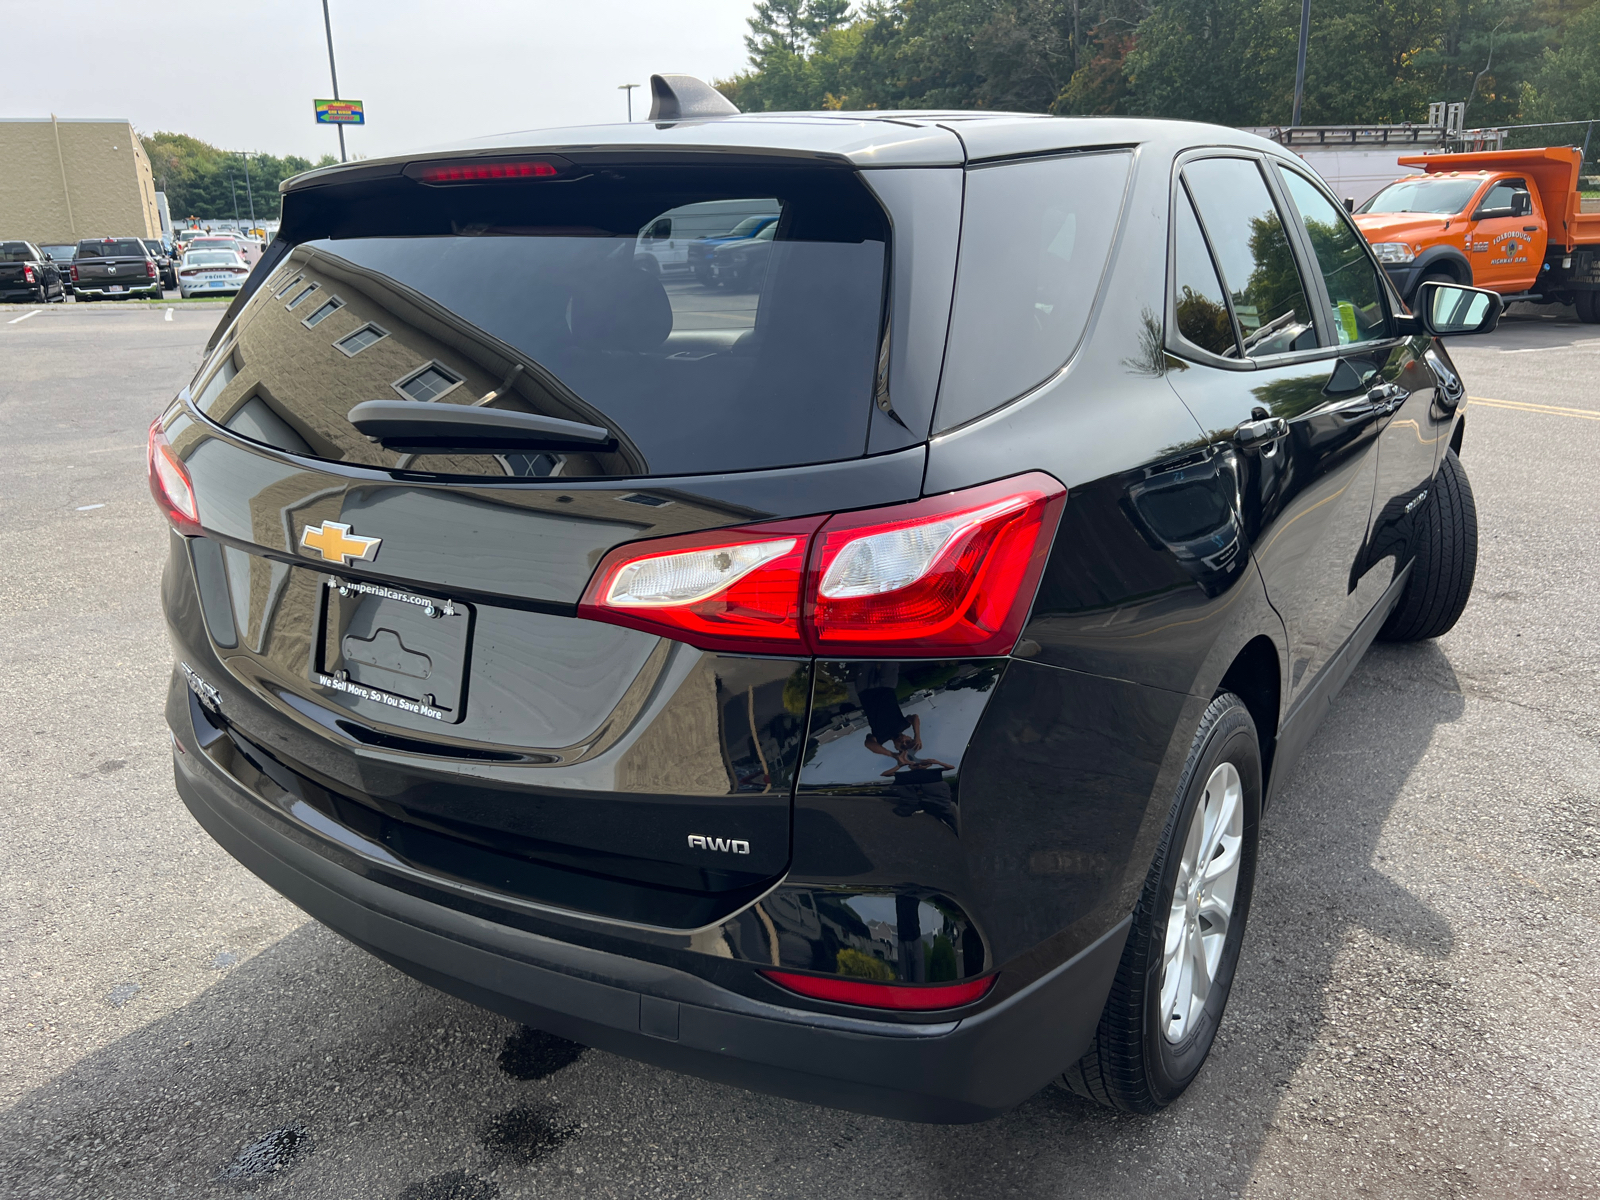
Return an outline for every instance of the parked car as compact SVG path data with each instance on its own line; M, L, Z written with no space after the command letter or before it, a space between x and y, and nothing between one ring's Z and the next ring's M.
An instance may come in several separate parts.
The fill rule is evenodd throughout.
M239 254L231 250L211 249L193 249L184 255L177 272L180 295L184 300L200 294L215 295L237 294L251 270Z
M124 299L134 296L161 300L163 294L159 268L141 238L106 238L80 240L69 271L76 298L80 302L104 299Z
M768 213L747 217L726 233L720 235L701 238L689 243L685 250L687 266L693 274L704 282L711 282L714 276L712 261L721 246L759 236L766 228L776 225L777 215Z
M177 266L173 250L162 239L142 239L156 263L164 288L177 288Z
M73 244L61 244L39 245L39 250L50 257L57 269L64 289L69 296L72 292L70 264L76 252L76 243Z
M1575 305L1580 321L1600 324L1600 213L1583 213L1580 185L1583 152L1574 147L1542 148L1401 157L1400 165L1423 168L1423 174L1399 178L1357 209L1355 219L1402 295L1410 299L1424 280L1471 284L1511 296Z
M151 490L172 528L162 596L177 660L166 702L178 794L200 824L244 865L335 931L428 983L558 1036L760 1091L911 1120L972 1122L1005 1111L1055 1079L1118 1109L1159 1110L1196 1078L1221 1023L1252 902L1262 809L1282 792L1334 697L1374 638L1433 638L1454 625L1473 587L1478 535L1462 451L1465 389L1440 338L1491 330L1502 305L1492 292L1430 281L1408 312L1339 202L1291 153L1240 130L1184 122L967 114L943 114L743 116L698 80L656 76L651 123L554 130L318 171L285 184L279 239L222 320L192 381L150 429ZM770 266L748 306L719 305L635 262L636 235L660 215L713 199L778 205Z
M61 281L61 273L47 252L27 241L0 241L0 300L47 303L53 300L64 301L66 293Z
M177 231L174 236L174 246L180 259L186 251L193 239L205 235L207 231L197 228L191 228Z
M751 237L735 240L721 239L711 258L710 279L717 287L746 290L758 287L765 273L778 224L774 220L764 224Z
M237 253L249 267L261 258L259 249L255 244L232 233L209 233L189 240L186 251L203 250L223 250Z

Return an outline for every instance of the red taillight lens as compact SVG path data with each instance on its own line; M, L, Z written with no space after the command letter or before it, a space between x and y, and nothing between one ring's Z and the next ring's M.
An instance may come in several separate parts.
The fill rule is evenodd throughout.
M602 560L579 606L580 616L656 632L705 649L763 653L917 657L1007 655L1021 634L1067 493L1051 476L1034 473L925 500L868 511L725 529L635 543L615 549Z
M162 424L162 418L158 417L150 426L147 445L149 480L152 495L169 520L182 534L200 534L197 505L192 485L186 470L167 439Z
M157 265L151 260L146 260L146 271L147 277L152 279L157 277Z
M559 168L552 162L541 160L524 160L505 162L471 162L422 166L415 174L425 184L447 184L549 178L559 175Z
M1037 586L1065 497L1065 489L1051 477L1037 473L895 507L833 517L815 539L806 619L815 653L924 656L943 654L989 655L1008 654L1018 638Z
M781 986L810 998L854 1005L901 1011L928 1011L958 1007L978 1001L991 989L997 977L993 975L956 984L917 985L874 983L836 976L806 975L765 969L761 974Z
M75 283L79 281L79 274L77 265L74 264L70 266L70 274L71 280Z
M801 588L810 538L825 518L819 517L705 532L630 544L611 551L599 566L579 606L579 616L654 632L706 649L724 649L757 653L804 654L806 649L801 630Z
M28 283L35 283L35 278L34 272L31 266L25 264L23 272L24 281Z

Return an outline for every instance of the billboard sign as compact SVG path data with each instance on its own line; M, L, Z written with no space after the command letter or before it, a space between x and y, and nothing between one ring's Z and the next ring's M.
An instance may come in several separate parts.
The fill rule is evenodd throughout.
M359 100L317 99L314 102L316 114L316 122L320 124L341 124L364 125L364 102Z

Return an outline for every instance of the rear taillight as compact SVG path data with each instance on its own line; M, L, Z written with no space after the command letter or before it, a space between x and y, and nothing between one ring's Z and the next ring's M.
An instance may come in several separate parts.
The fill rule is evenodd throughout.
M248 274L250 268L246 267L230 267L226 269L233 274Z
M150 491L169 520L180 533L200 534L197 505L192 485L186 470L167 439L162 424L162 418L158 417L149 428L147 451Z
M181 277L186 277L193 276L199 272L195 269L192 268L188 269L180 269L178 273Z
M580 616L655 632L706 649L767 653L913 657L1004 655L1014 646L1033 600L1066 494L1059 482L1040 472L902 505L659 539L619 547L603 559L579 606Z
M157 267L154 261L146 259L146 271L147 277L152 279L157 277Z
M451 163L411 164L403 171L406 176L428 185L448 185L547 179L558 178L571 164L566 160L553 157L549 158L500 161L473 160Z
M71 280L75 283L79 281L79 274L77 264L72 264L70 267L70 274Z
M809 975L763 969L762 975L783 987L810 998L847 1004L900 1011L928 1011L953 1008L973 1003L982 998L995 983L996 975L954 984L915 985L877 983L836 976Z
M31 266L25 264L23 271L24 282L31 283L35 283L35 275Z

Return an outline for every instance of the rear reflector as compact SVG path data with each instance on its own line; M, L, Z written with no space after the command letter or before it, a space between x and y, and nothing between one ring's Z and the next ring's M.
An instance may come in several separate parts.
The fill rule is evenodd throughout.
M997 977L993 975L956 984L902 985L869 982L837 976L808 975L763 969L762 975L783 987L810 998L846 1004L899 1011L929 1011L959 1007L978 1001L991 989Z
M158 416L149 429L147 451L150 491L169 520L180 533L197 534L201 532L195 495L186 470L167 439L162 424L162 418Z
M917 501L867 511L740 527L635 543L616 548L601 562L579 606L580 616L655 632L704 649L765 653L913 657L1005 655L1014 647L1030 609L1067 493L1060 483L1041 472Z
M475 161L457 163L424 165L406 172L426 184L436 185L553 178L560 174L560 169L554 162L543 160L522 160L497 162Z

